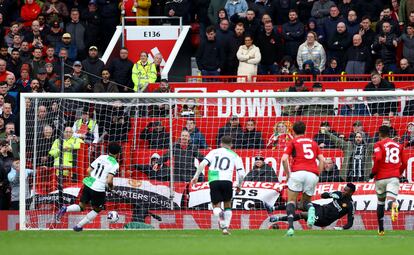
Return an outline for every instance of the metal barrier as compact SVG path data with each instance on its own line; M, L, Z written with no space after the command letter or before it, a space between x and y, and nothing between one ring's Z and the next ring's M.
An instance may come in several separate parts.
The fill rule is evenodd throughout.
M256 75L252 76L252 81L255 82L295 82L296 80L311 81L313 80L313 76L311 75L293 74L291 75Z
M370 74L337 74L333 75L317 75L316 80L319 81L340 81L344 82L353 81L371 81L371 77Z
M391 82L398 81L414 81L414 75L412 74L385 74L384 73L383 78Z
M239 76L233 75L229 75L227 76L186 76L185 79L186 82L196 83L207 82L223 82L227 83L234 82L246 82L248 81L248 77L246 76Z

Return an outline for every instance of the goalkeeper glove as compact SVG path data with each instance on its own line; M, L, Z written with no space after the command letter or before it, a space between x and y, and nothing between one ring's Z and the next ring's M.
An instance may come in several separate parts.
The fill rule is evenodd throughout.
M372 179L376 176L375 175L374 173L370 173L369 178Z
M343 227L334 227L334 230L343 230Z
M335 193L330 193L330 197L334 199L339 199L339 195Z

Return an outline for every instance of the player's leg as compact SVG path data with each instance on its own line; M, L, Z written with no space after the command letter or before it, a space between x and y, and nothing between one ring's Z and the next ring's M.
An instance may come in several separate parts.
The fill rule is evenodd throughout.
M387 210L391 210L391 217L392 221L396 221L398 217L398 206L397 199L399 188L399 179L397 178L390 178L386 186L386 200Z
M294 233L294 226L293 228L294 217L296 209L296 203L299 192L303 192L303 182L301 176L301 171L298 172L295 172L291 173L290 177L287 183L288 184L288 188L287 195L288 193L288 198L286 206L286 214L288 218L288 228L287 235L291 237Z
M377 215L378 227L378 231L379 235L384 235L384 219L383 221L385 208L386 192L386 185L384 180L377 180L375 184L378 202L377 200Z
M210 194L211 200L213 207L213 215L219 218L219 228L221 229L223 228L225 224L224 219L224 212L221 207L221 202L224 201L222 194L221 195L219 181L213 181L209 183L210 189Z
M66 212L79 212L84 210L86 204L88 204L91 199L90 189L88 187L84 186L82 190L79 206L78 204L74 204L67 206L63 205L59 210L56 216L56 221L58 221L59 222Z
M232 217L232 208L233 186L232 182L228 181L223 181L222 184L222 192L224 203L224 223L223 234L229 234L228 230L230 226Z
M288 221L288 216L280 216L272 215L274 216L270 216L269 221L272 222L284 221ZM300 214L294 214L293 220L296 221L301 220L299 219L303 219L302 213Z
M318 182L319 178L316 174L309 172L303 172L304 183L302 196L301 203L303 205L303 209L308 212L307 223L308 227L312 227L315 223L316 219L316 212L315 208L312 203L312 195L314 194L316 186Z
M91 190L91 204L93 209L73 228L76 231L82 231L84 225L94 220L99 213L104 207L106 198L106 192L98 192Z

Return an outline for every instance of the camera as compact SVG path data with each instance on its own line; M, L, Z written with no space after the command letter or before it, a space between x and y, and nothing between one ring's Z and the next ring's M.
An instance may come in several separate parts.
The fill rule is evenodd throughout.
M15 134L15 133L12 129L10 132L10 135L14 136Z

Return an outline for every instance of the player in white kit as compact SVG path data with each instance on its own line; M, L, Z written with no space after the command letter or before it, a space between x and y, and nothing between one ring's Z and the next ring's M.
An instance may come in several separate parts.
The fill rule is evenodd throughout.
M238 180L237 191L240 191L242 182L245 175L244 167L241 159L235 152L231 150L232 144L232 138L229 136L223 136L221 139L221 148L210 151L200 164L194 177L191 181L191 185L196 184L200 173L204 170L205 166L209 166L208 175L210 190L211 201L213 205L213 214L219 217L219 226L223 234L228 235L229 233L228 229L230 225L232 214L232 206L231 202L233 195L233 172L235 168L238 175ZM224 202L224 212L221 207L221 202Z
M79 204L74 204L67 206L62 206L56 216L56 220L60 221L63 216L66 212L79 212L84 210L86 206L90 203L93 209L72 229L78 232L83 230L83 226L93 220L104 207L106 196L106 190L112 190L113 186L113 177L116 175L119 168L119 164L116 159L121 150L119 143L110 143L108 147L109 155L101 155L94 161L92 163L88 169L89 177L84 178L82 192Z

